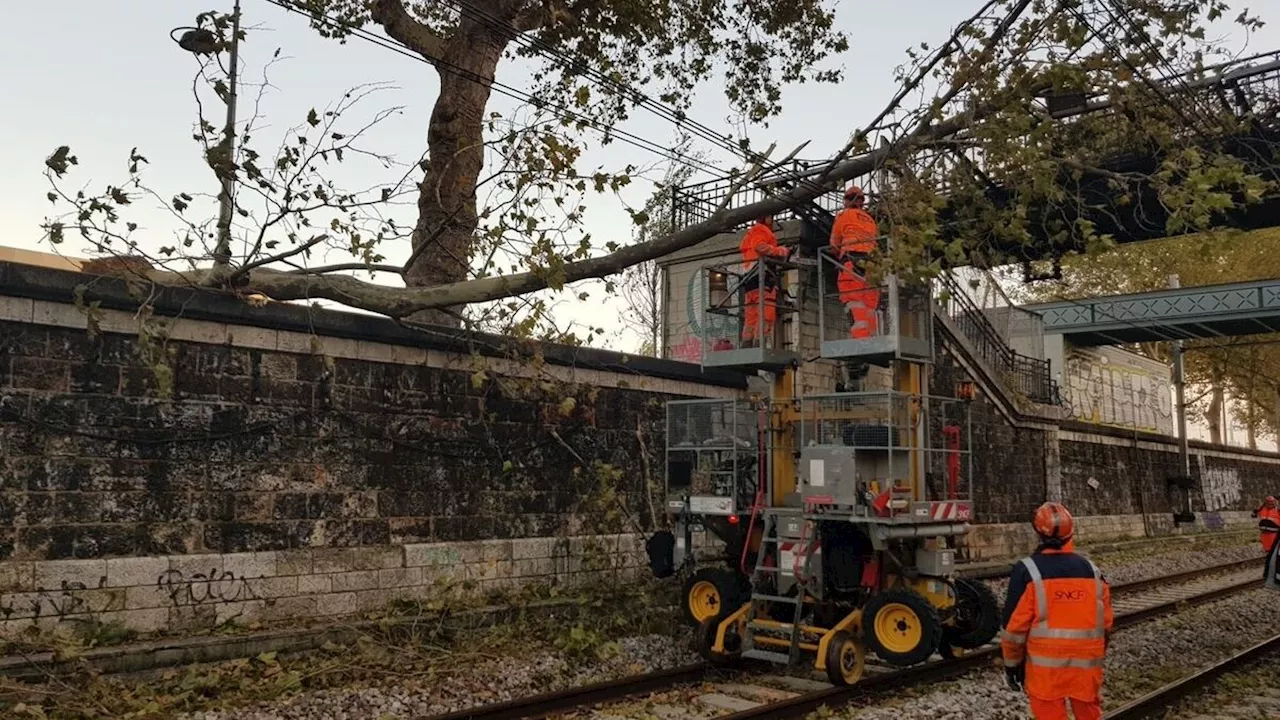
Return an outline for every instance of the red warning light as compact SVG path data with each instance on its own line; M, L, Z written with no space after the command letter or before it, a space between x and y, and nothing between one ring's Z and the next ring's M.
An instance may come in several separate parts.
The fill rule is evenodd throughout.
M736 515L730 515L728 518L728 523L731 525L737 525L739 522L739 517Z

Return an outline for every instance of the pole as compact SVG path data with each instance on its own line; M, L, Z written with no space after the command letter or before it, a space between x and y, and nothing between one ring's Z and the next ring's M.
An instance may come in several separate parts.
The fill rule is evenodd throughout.
M1176 405L1175 410L1179 443L1179 456L1184 477L1190 477L1190 463L1186 421L1185 382L1185 373L1183 353L1183 345L1181 340L1176 340L1172 343L1173 377ZM1180 279L1178 275L1170 275L1168 281L1170 290L1180 288Z
M233 195L234 189L234 180L231 167L235 159L235 129L237 105L237 84L239 37L241 13L240 0L235 0L232 18L232 33L228 74L228 89L226 118L223 135L226 152L219 174L221 183L221 189L219 195L219 214L217 224L217 241L214 252L214 268L229 266L231 257L231 225L234 209Z
M1175 391L1175 410L1179 447L1179 455L1183 485L1183 496L1186 516L1190 516L1192 510L1189 483L1191 474L1189 450L1189 443L1186 420L1185 375L1183 344L1181 340L1174 340L1172 344L1173 380ZM1180 277L1175 274L1168 277L1168 284L1170 289L1180 288Z

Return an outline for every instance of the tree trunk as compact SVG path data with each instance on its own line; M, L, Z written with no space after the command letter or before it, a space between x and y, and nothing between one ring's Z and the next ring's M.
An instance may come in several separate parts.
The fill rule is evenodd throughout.
M1223 431L1222 422L1224 399L1224 390L1219 380L1215 377L1212 387L1211 400L1205 414L1210 434L1210 441L1215 444L1223 444Z
M429 154L418 200L419 217L412 235L412 245L416 257L405 271L406 284L417 287L445 285L468 279L478 220L475 188L484 165L483 131L486 108L491 93L489 84L474 81L475 76L491 82L508 40L489 27L464 17L460 26L448 41L443 60L456 68L439 65L440 91L429 122L428 137ZM412 316L418 322L458 326L461 305L449 308L424 311Z
M1280 451L1280 384L1273 386L1273 429L1275 430L1277 446L1277 451Z

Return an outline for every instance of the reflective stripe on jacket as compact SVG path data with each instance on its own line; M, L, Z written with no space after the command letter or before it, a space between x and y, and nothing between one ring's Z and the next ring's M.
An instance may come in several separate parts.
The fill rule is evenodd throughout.
M1004 631L1001 641L1005 666L1026 665L1026 689L1029 696L1044 700L1058 700L1069 697L1088 702L1096 701L1100 696L1107 636L1114 623L1109 587L1096 566L1086 558L1072 552L1070 544L1061 550L1043 549L1013 566L1004 612Z

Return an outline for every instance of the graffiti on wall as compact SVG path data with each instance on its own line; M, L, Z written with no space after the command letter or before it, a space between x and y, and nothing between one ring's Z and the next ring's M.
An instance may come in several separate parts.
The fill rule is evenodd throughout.
M702 362L704 339L735 338L738 334L737 319L729 316L705 312L710 303L702 272L690 272L685 295L684 311L682 321L673 324L673 331L668 353L671 359L694 363Z
M1161 364L1121 350L1090 351L1072 347L1065 358L1064 399L1072 419L1096 424L1136 429L1170 435L1175 434L1168 369Z
M1206 467L1204 457L1200 455L1199 459L1200 471L1200 482L1202 489L1206 512L1212 512L1228 508L1241 500L1242 494L1242 483L1237 472L1234 468L1217 467L1213 468Z

